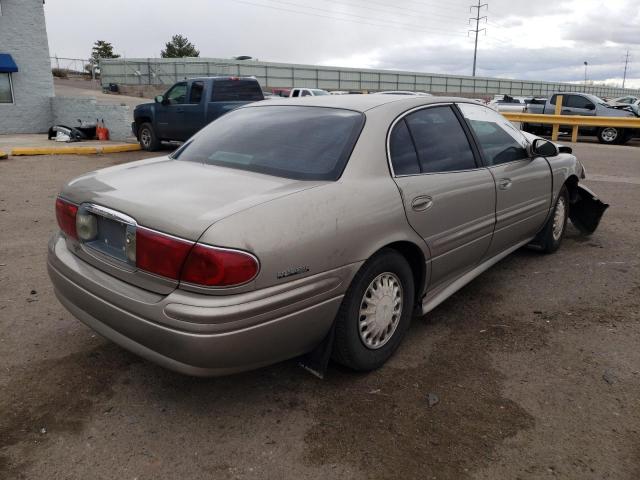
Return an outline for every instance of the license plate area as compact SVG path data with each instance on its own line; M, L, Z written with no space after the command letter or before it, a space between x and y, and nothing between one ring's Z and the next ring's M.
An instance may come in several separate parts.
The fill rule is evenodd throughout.
M78 212L79 215L84 215L96 217L90 221L95 223L96 230L88 239L79 239L83 245L91 251L99 253L106 257L131 266L135 266L135 254L136 222L132 218L113 210L101 206L82 204Z

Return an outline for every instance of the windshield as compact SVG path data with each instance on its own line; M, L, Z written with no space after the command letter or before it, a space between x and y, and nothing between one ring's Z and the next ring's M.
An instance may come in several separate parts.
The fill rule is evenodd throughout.
M177 159L251 171L300 180L337 180L341 175L364 124L364 117L362 113L349 110L318 107L296 106L263 106L242 108L231 112L213 122L190 140L172 156Z
M311 91L313 92L315 96L328 95L330 94L324 90L318 89L312 89Z

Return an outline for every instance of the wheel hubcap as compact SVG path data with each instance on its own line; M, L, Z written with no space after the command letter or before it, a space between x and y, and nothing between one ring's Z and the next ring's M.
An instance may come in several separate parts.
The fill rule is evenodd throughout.
M385 345L392 337L399 323L402 314L403 302L403 292L401 283L395 274L388 272L379 275L370 283L363 296L359 314L359 332L361 340L368 349L378 349Z
M144 146L148 146L150 143L151 137L150 132L146 129L145 129L141 131L140 136L141 141Z
M566 208L566 202L564 197L560 197L556 206L553 223L553 229L552 231L554 240L558 241L562 235L564 228L565 224Z
M602 138L607 142L611 142L615 141L618 135L618 131L614 128L608 127L610 128L605 128L602 132Z

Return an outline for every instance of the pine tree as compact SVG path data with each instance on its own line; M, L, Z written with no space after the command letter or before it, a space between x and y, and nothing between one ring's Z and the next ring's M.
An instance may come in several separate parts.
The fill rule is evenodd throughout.
M199 57L199 52L191 42L185 37L179 34L172 36L171 41L166 43L165 49L161 51L161 58L166 58Z

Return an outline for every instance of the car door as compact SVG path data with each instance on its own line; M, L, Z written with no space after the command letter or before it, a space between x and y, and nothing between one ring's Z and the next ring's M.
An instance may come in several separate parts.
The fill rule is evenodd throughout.
M431 277L429 283L430 290L445 285L477 265L489 247L495 220L495 187L493 177L477 160L458 113L452 105L426 106L407 113L394 122L389 139L389 151L394 179L400 189L408 221L412 227L427 242L431 255Z
M181 124L183 120L184 107L187 101L187 82L179 82L169 89L164 96L164 101L156 106L157 134L161 139L172 140L177 140L181 139Z
M486 256L489 258L523 242L533 239L543 226L551 207L552 195L552 175L550 167L546 159L542 157L530 158L527 139L509 121L495 111L480 105L460 103L459 108L473 133L485 165L494 178L496 186L496 217L495 230L491 244Z
M188 101L183 107L183 118L182 123L178 128L179 140L185 140L189 138L199 131L205 125L205 113L204 109L206 97L205 94L205 82L200 80L193 80L189 87Z

